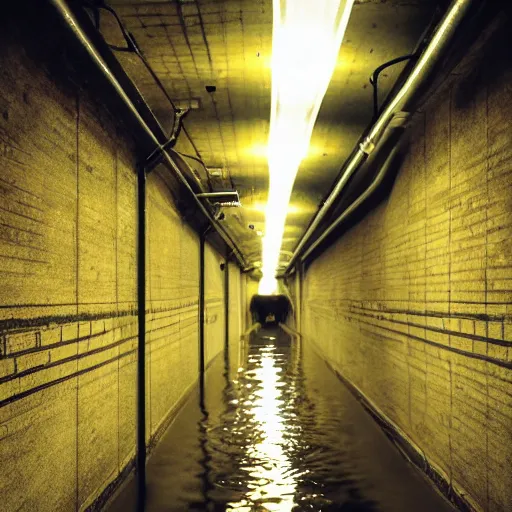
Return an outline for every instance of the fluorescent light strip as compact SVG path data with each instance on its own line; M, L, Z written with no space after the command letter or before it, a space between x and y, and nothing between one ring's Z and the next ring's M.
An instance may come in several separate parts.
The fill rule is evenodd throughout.
M265 217L265 234L263 238L262 267L263 276L259 286L259 294L273 294L277 288L276 274L285 226L288 206L293 186L299 167L309 148L311 136L318 113L336 64L339 51L349 19L354 0L273 0L273 12L272 85L270 130L268 145L269 188Z

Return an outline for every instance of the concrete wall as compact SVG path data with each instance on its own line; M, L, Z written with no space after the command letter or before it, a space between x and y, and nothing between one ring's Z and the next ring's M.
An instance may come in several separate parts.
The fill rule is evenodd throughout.
M242 277L239 268L235 264L229 263L229 342L229 360L231 373L234 377L240 365L241 349L242 321L242 316L243 312L242 307Z
M247 328L249 328L253 325L253 321L250 310L250 305L252 297L258 293L258 288L259 282L247 276L246 287L246 301L247 307L245 312Z
M134 457L135 428L137 318L136 313L136 198L135 159L131 145L105 111L70 83L63 85L27 56L19 40L0 45L0 452L2 510L65 511L87 508ZM198 236L177 215L170 192L156 172L148 178L147 265L147 437L156 433L198 377L198 313L199 245ZM209 361L224 347L223 274L219 267L222 258L208 245L206 251L207 352Z
M230 344L236 344L242 333L242 283L242 277L239 269L235 264L231 263L229 265L229 309L230 313L229 320L229 340Z
M300 331L300 315L301 311L300 304L300 285L301 281L297 271L292 274L293 275L287 277L283 283L283 289L290 301L291 308L287 317L286 322L287 326L296 331Z
M241 331L241 335L243 335L251 324L248 325L247 312L249 308L247 300L247 283L248 279L247 274L242 274L241 272L240 277L240 283L241 287L240 291L241 299L240 311Z
M0 271L2 283L0 298L0 436L0 489L3 510L71 510L85 506L116 476L133 455L135 432L135 349L137 326L135 311L135 180L132 156L110 120L78 91L60 89L13 44L0 52L0 170Z
M147 435L154 434L162 423L166 420L197 379L199 360L198 325L199 263L199 237L179 216L174 207L171 195L164 182L154 173L148 177L147 184L147 338L147 384L148 400L147 418L148 424Z
M390 196L318 258L306 272L303 311L303 333L307 342L314 342L334 367L368 397L394 423L410 437L453 486L464 490L479 508L490 511L512 510L512 241L512 68L508 44L493 42L489 51L484 47L468 55L416 119L408 153Z
M224 273L227 269L221 270L220 266L225 263L225 259L220 255L210 246L206 244L205 249L205 331L205 364L208 365L217 354L225 349L225 292Z

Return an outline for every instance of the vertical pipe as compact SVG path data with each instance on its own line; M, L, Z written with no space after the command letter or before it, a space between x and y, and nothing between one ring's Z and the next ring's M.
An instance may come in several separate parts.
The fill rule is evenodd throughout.
M242 296L241 297L242 302L241 311L242 315L241 334L245 333L248 327L247 322L247 311L248 307L247 300L247 274L241 272L241 292Z
M229 374L229 253L227 253L225 262L224 273L225 271L224 280L224 307L225 329L225 356L226 370Z
M295 289L294 293L296 305L295 303L296 324L295 327L296 331L301 332L301 313L302 299L301 295L302 281L302 276L301 265L296 266L295 281Z
M137 249L137 276L138 330L137 365L137 420L136 463L137 503L137 511L143 511L145 506L146 484L146 418L145 367L145 349L146 327L145 321L146 303L146 278L145 274L146 262L146 182L146 174L144 166L140 166L137 171L138 214Z
M200 235L199 266L199 302L198 306L199 310L199 377L200 399L201 406L204 404L204 386L205 364L205 285L205 243L207 231L206 231Z
M305 288L306 268L305 264L299 261L300 284L300 294L301 316L301 327L299 332L302 333L305 328L305 316L303 308L302 310L302 305L305 304Z
M208 492L210 488L209 482L210 469L209 462L211 458L208 451L207 432L209 415L206 407L205 398L205 360L206 356L205 351L205 252L206 238L210 228L209 226L205 231L200 233L199 242L199 297L198 301L199 333L199 405L202 416L199 425L200 436L199 441L202 457L199 462L202 468L200 475L201 489L204 503L207 507L209 502Z

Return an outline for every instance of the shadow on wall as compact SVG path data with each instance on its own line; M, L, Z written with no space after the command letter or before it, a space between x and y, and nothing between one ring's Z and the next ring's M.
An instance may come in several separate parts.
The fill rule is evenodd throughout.
M251 300L250 306L250 310L253 323L259 322L262 326L269 325L276 325L279 323L284 323L292 308L289 299L284 295L254 295Z

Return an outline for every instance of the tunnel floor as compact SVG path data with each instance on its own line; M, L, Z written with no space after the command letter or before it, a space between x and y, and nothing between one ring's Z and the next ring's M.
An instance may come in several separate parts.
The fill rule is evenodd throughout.
M225 363L222 357L217 358L208 373L205 398L202 408L197 392L189 399L153 452L148 464L148 495L146 511L335 511L454 511L452 507L399 452L361 405L315 352L301 341L276 328L262 330L252 334L241 357L242 365L236 379L228 379L229 372L222 371ZM132 479L112 503L111 511L135 511L135 487Z

